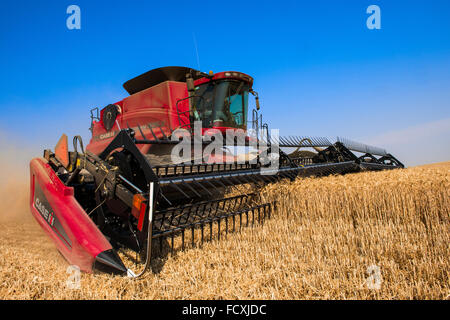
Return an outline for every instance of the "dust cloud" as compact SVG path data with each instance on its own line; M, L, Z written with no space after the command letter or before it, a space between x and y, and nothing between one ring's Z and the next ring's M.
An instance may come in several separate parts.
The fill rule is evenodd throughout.
M32 158L41 155L33 147L27 146L16 139L10 137L4 133L0 132L0 213L0 223L15 223L19 222L28 223L33 219L29 211L29 163Z

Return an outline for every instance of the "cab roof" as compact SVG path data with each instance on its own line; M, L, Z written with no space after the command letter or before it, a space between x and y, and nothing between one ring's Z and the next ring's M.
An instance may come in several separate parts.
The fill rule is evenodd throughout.
M186 82L186 74L190 73L194 80L199 79L208 75L202 72L188 67L172 66L168 66L154 69L140 75L127 81L123 85L124 89L131 95L166 81L173 81Z

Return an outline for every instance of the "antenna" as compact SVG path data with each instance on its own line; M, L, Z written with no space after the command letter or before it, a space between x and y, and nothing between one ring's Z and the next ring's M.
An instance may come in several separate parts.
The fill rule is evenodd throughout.
M198 50L197 43L194 31L192 34L193 36L194 43L196 54L198 69L199 70L201 69L200 64Z

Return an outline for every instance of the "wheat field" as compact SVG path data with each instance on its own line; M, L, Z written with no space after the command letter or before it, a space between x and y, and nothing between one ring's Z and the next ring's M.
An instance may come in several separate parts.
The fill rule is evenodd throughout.
M371 172L316 178L299 179L293 182L285 181L265 187L261 192L261 198L266 201L277 201L277 207L271 218L262 225L245 228L239 233L229 234L226 239L206 243L201 247L191 248L153 261L153 271L138 280L102 274L81 274L80 289L71 289L66 282L69 276L66 263L32 218L27 206L28 186L25 179L2 179L0 194L3 207L0 224L0 299L450 299L449 252L450 162L439 164L391 171Z

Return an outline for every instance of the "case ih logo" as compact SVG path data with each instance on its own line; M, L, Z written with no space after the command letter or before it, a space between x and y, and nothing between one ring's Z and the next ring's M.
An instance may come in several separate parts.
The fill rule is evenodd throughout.
M111 132L103 134L100 135L99 138L101 140L113 137L118 131L115 131Z
M35 205L38 210L45 220L53 227L54 221L54 219L53 212L49 212L47 208L43 205L39 199L40 198L36 198L35 203Z

